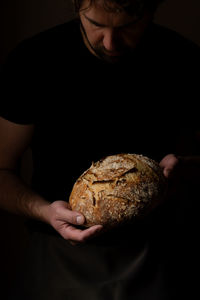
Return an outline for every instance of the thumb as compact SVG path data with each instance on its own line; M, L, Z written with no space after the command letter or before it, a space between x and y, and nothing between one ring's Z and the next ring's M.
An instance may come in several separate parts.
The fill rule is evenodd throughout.
M80 225L84 224L85 220L85 218L82 214L78 213L80 212L72 211L72 209L69 202L66 202L67 206L68 209L71 210L72 215L73 213L72 218L72 224L79 225Z
M55 211L57 217L56 218L57 220L61 220L67 222L71 224L77 225L81 225L84 224L85 220L85 217L80 213L76 211L72 211L71 207L69 203L64 201L57 201L53 203L55 204L54 205Z
M168 178L170 177L170 172L171 174L172 169L168 168L164 168L163 171L165 177Z

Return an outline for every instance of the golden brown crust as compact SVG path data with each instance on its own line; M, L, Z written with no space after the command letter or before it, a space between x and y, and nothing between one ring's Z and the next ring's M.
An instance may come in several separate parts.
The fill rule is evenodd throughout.
M86 220L85 226L88 227L97 224L101 224L107 227L113 227L124 222L140 216L150 211L157 205L164 194L165 186L165 179L161 169L155 161L144 156L136 154L119 154L117 155L108 156L95 163L78 178L72 190L69 201L72 209L80 212L85 216Z

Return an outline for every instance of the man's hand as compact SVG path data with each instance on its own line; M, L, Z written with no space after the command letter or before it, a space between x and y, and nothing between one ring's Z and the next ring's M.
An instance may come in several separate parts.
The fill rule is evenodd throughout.
M182 182L199 185L200 181L199 182L200 164L200 156L198 155L182 156L178 156L178 157L173 154L168 154L160 161L160 165L166 178L171 179L176 182L181 179Z
M179 159L173 154L168 154L161 160L159 165L160 165L163 170L163 173L166 178L170 178L174 176L175 175L177 170L178 170L179 163Z
M64 201L55 201L49 205L49 222L52 227L65 239L69 240L71 244L76 245L74 244L81 243L82 243L91 238L97 236L103 227L102 225L96 225L86 229L79 229L74 226L75 225L83 225L85 221L85 219L83 215L77 212L71 210L69 203L68 203Z
M180 159L173 154L168 154L161 160L159 166L163 169L163 173L164 175L168 180L167 199L174 199L174 197L182 197L179 195L181 195L183 191L181 181L181 169L180 165L181 165Z

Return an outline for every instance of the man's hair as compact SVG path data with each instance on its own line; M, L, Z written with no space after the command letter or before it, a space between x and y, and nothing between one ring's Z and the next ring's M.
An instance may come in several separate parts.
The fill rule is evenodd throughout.
M157 8L161 2L166 1L164 0L101 0L101 2L105 10L110 11L116 11L116 7L119 11L124 11L130 15L136 15L140 16L144 11L145 10L147 10L151 12L154 12ZM79 12L84 1L85 0L73 0L76 12ZM89 0L89 4L87 8L91 7L94 3L100 1L98 0Z

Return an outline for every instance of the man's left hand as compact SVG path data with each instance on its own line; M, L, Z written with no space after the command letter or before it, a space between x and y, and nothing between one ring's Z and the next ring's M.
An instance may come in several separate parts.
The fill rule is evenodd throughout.
M178 168L180 162L179 161L178 157L177 157L173 154L168 154L161 160L159 164L163 170L163 173L166 178L170 178L174 176Z

